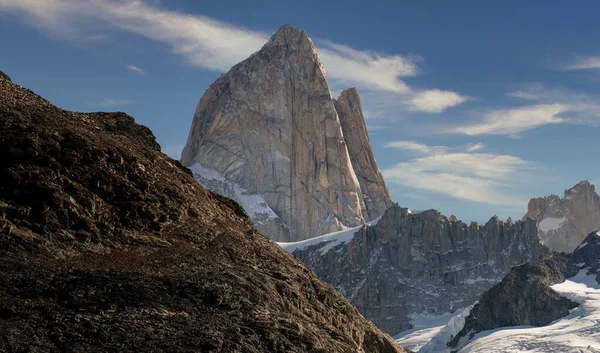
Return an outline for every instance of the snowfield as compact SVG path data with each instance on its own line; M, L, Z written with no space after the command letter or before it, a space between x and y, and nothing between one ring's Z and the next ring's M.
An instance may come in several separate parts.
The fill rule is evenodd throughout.
M550 218L545 218L539 222L539 227L542 232L546 233L550 231L557 231L562 225L566 220L566 217L558 218L554 218L548 217Z
M452 313L448 313L440 315L420 314L411 314L411 319L412 329L404 331L393 337L399 345L407 349L417 352L444 328L445 328L449 321L460 313L464 311L464 309L459 309Z
M554 290L574 301L580 303L579 307L572 310L569 315L543 327L513 327L481 332L475 336L473 341L459 351L472 353L479 352L499 353L504 352L600 352L600 286L596 281L594 276L586 276L583 269L579 274L559 284L552 286Z
M600 353L600 286L595 279L595 275L588 276L583 269L579 274L559 284L551 287L562 295L580 304L578 308L573 309L569 315L543 327L532 327L526 326L508 327L477 333L471 342L458 351L462 353L474 353L535 352L596 353ZM395 337L396 341L407 348L420 353L451 352L445 345L453 335L461 329L464 318L469 309L456 316L445 326L441 327L434 324L428 328L416 328L412 330L403 332Z
M321 248L319 250L321 255L325 255L330 250L338 245L346 243L351 241L356 233L364 226L375 226L381 217L381 216L366 224L340 231L327 234L297 242L282 242L276 243L288 252L292 253L297 250L302 250L313 245L321 244Z

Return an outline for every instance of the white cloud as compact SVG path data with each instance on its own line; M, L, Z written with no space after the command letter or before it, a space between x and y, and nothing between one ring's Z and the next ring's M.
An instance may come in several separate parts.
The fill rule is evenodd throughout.
M146 76L146 72L142 69L134 65L130 65L126 67L128 68L127 69L136 73L142 76Z
M486 147L485 146L485 145L481 143L476 143L474 144L468 144L465 148L466 151L469 152L473 152L478 151Z
M484 146L480 144L470 145L460 148L453 148L442 146L429 146L413 142L401 144L397 142L386 145L387 147L402 148L422 152L424 156L399 163L393 167L383 171L386 180L391 183L398 183L407 187L431 191L453 197L486 204L523 207L527 201L511 193L511 181L520 175L524 175L533 168L530 163L516 156L479 153L468 153L475 145L478 149ZM459 152L447 152L456 149L462 150Z
M135 33L165 44L175 53L182 56L193 65L207 69L223 72L261 48L270 37L267 33L251 30L199 15L191 15L158 7L139 0L0 0L0 11L15 13L45 33L70 39L99 38L95 31L105 28L115 28ZM361 51L324 40L319 42L322 46L319 51L329 78L340 83L356 85L363 89L393 92L400 96L412 110L435 113L464 102L464 98L455 92L435 90L414 91L399 78L418 74L416 63L420 58L385 54L368 51Z
M135 103L134 101L130 100L122 99L108 98L104 98L103 100L96 102L87 103L87 105L91 106L100 107L113 107L117 106L130 105Z
M318 41L320 45L318 51L320 59L322 60L328 76L344 84L349 85L362 84L364 87L377 90L389 91L403 94L410 93L411 89L402 81L398 78L409 76L415 76L418 71L415 61L419 59L413 59L397 55L387 55L379 53L367 51L359 51L344 45L337 44L326 40Z
M507 96L520 99L528 103L524 106L513 108L492 110L485 112L480 120L459 126L441 130L444 132L457 133L473 136L480 135L500 135L517 136L521 133L541 126L555 124L577 124L596 125L600 124L600 97L563 88L549 87L539 83L525 85L521 90L509 92Z
M568 110L567 106L560 104L540 104L511 109L498 110L487 113L482 121L468 125L459 126L448 131L472 136L479 135L514 135L543 125L563 123L566 120L558 116Z
M414 93L412 97L409 101L411 110L434 113L439 113L448 108L461 104L467 100L467 97L461 95L455 92L449 91L444 91L436 89L432 89Z
M572 63L563 67L566 70L589 70L591 69L600 70L600 56L588 56L579 58Z
M444 146L431 146L419 143L412 141L394 141L385 144L385 147L414 152L421 154L442 154L448 152L448 147Z

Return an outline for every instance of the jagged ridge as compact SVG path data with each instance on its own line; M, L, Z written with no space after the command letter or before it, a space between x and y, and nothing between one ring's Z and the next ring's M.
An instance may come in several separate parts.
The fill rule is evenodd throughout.
M396 204L385 212L376 225L359 229L351 240L332 246L322 243L299 249L293 252L323 279L334 286L355 304L364 315L382 329L393 335L410 328L410 313L444 314L471 305L481 294L500 281L511 268L538 257L548 251L540 242L535 221L530 219L514 223L501 221L495 216L483 226L475 223L468 225L455 219L449 219L433 209L416 214ZM325 246L328 250L322 251Z

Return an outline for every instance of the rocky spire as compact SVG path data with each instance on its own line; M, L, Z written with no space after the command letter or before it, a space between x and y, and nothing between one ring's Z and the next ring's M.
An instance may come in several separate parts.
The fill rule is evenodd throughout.
M552 195L545 197L531 199L528 205L528 211L524 218L532 218L539 222L540 236L547 246L556 251L569 253L573 251L589 233L600 229L600 197L596 192L595 186L587 180L583 180L571 188L564 191L563 197Z
M360 98L355 87L343 91L335 102L335 106L341 123L342 129L353 167L361 187L369 217L373 219L383 214L392 204L391 196L385 182L383 176L379 170L372 150L362 109Z
M240 202L261 232L278 241L295 241L362 224L381 212L389 202L389 195L374 161L365 128L354 131L352 127L347 134L354 136L349 143L344 134L329 88L324 69L315 47L305 31L286 25L277 31L261 50L234 67L211 85L197 106L187 143L182 153L182 163L191 167L202 184ZM363 192L349 154L348 148L369 151L358 155L360 175L366 187L368 210ZM362 121L362 112L351 112Z

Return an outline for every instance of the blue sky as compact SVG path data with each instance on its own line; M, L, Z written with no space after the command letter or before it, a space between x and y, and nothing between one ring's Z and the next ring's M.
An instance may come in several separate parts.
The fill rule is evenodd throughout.
M152 129L166 152L176 158L187 138L195 107L205 90L221 73L256 50L283 24L289 23L306 30L317 46L334 94L353 85L360 93L376 157L396 202L414 209L434 208L467 221L484 221L493 216L520 218L526 211L528 198L561 193L581 180L600 181L597 153L600 149L600 23L597 19L599 1L500 1L496 2L468 1L301 1L237 1L0 0L0 67L18 83L31 89L63 108L81 111L118 110L127 112Z

